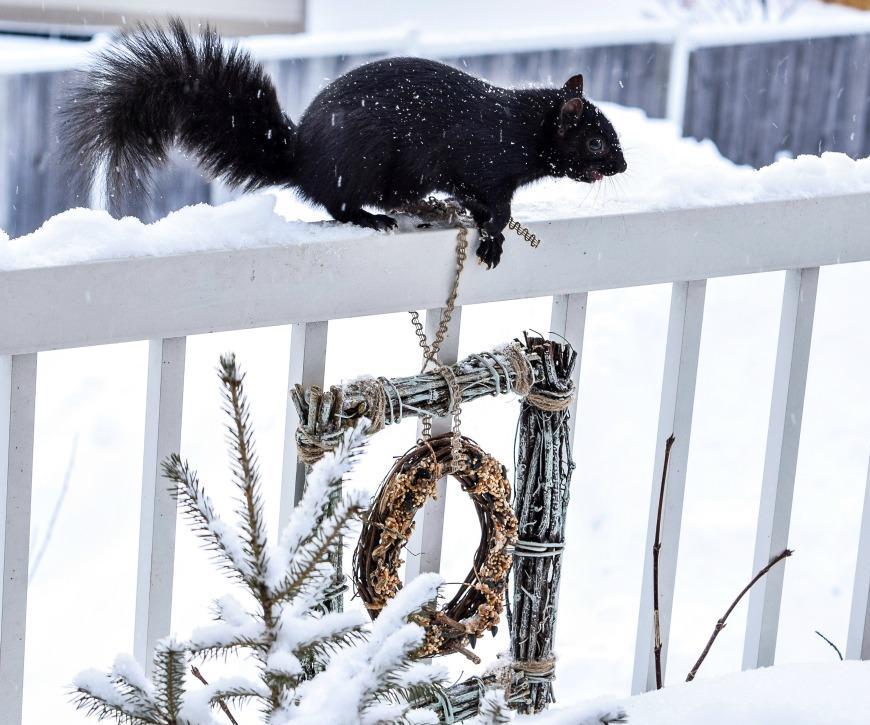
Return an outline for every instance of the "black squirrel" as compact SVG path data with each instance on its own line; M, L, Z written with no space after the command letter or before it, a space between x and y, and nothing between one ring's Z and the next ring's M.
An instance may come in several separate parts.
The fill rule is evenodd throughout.
M296 188L304 198L324 206L336 220L382 230L396 227L393 217L364 211L363 205L388 210L412 204L438 190L452 195L468 208L481 232L477 255L489 268L499 264L513 194L518 187L549 175L591 183L627 169L617 134L604 114L583 96L583 76L573 75L562 88L503 89L439 62L415 57L394 57L362 65L331 82L313 100L296 125L282 112L275 88L261 65L236 46L227 47L211 28L192 35L180 20L172 19L167 29L145 25L119 38L100 53L63 108L61 130L65 145L89 183L105 161L112 193L142 186L174 142L195 158L208 174L249 190L276 185Z

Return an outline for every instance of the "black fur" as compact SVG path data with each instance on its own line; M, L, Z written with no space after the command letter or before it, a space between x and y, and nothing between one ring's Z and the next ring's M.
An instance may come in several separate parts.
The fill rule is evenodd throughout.
M306 198L324 206L335 219L378 229L394 228L395 220L383 214L370 214L363 205L387 211L419 200L436 190L450 193L466 205L482 232L477 255L489 266L498 265L513 194L519 186L547 176L563 176L590 183L627 168L616 132L600 110L582 97L582 76L574 76L561 89L500 89L444 64L419 58L392 58L363 65L334 80L313 100L296 127L281 111L272 82L246 52L223 47L218 36L208 29L196 39L176 19L167 31L147 26L116 41L99 59L65 110L67 146L76 151L85 174L92 177L101 162L107 161L113 187L141 185L174 141L197 158L207 173L248 189L273 185L294 186Z
M61 112L61 129L67 153L77 162L86 180L92 180L101 163L106 163L110 191L144 188L154 167L164 162L173 142L197 159L206 172L235 186L251 189L289 183L296 138L295 127L281 110L272 81L244 50L224 47L216 33L208 29L195 39L179 20L173 20L167 30L144 26L120 38L100 54L86 76L75 86Z

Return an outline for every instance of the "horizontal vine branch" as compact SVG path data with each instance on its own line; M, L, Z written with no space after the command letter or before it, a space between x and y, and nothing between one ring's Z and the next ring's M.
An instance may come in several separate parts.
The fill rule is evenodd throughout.
M412 376L393 378L362 378L323 390L316 386L305 388L299 384L293 387L291 395L300 420L296 438L301 460L309 464L315 462L339 440L342 432L362 417L370 418L372 433L408 417L445 416L453 409L451 387L447 379L454 378L461 404L481 397L512 393L525 396L536 382L544 378L543 362L539 355L518 342L488 352L472 355L453 365Z
M478 715L481 697L488 689L499 688L504 690L506 703L511 707L516 708L529 700L529 684L524 674L509 667L505 667L482 675L472 677L446 688L435 695L421 698L412 703L417 707L423 707L435 711L441 723L458 723Z

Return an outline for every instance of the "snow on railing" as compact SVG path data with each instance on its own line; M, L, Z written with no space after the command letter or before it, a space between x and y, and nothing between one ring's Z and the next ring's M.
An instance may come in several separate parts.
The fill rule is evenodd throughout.
M33 439L38 355L46 350L150 339L135 627L135 656L144 663L158 638L170 630L176 508L158 471L161 458L180 447L186 336L215 331L291 324L289 383L323 384L329 320L425 308L431 329L451 280L455 232L446 229L384 235L346 227L288 224L287 238L276 238L279 228L250 227L244 245L171 254L0 269L0 559L3 573L0 624L0 709L7 723L20 722L26 621ZM665 438L676 433L664 509L660 586L663 650L666 661L707 278L786 269L756 544L756 564L764 563L787 544L819 266L870 260L870 192L816 198L530 222L529 229L545 242L535 249L514 242L495 272L471 265L463 278L459 304L552 296L551 328L582 353L588 291L669 282L672 290L653 479L661 478ZM744 652L744 667L771 665L775 650L783 579L773 574L752 592ZM864 515L850 629L849 657L870 657L870 502ZM648 545L635 654L634 691L653 687L650 545ZM288 399L281 514L285 516L305 481L292 443L297 414ZM443 512L436 506L426 510L421 526L420 571L439 568ZM461 316L459 307L443 349L445 363L456 356ZM651 500L649 537L653 535L656 500Z

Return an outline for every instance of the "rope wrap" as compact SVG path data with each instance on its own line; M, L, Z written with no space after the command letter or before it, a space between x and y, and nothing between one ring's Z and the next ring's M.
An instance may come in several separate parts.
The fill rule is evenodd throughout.
M552 394L538 389L536 381L544 376L542 361L521 343L515 342L487 352L472 355L452 366L440 366L425 373L405 378L365 377L323 390L315 386L306 389L298 385L290 392L300 420L295 436L300 461L310 466L337 445L345 428L353 426L360 417L367 416L371 422L367 432L373 434L408 417L444 416L458 411L462 403L481 397L513 393L543 408L566 408L571 400L557 399Z

